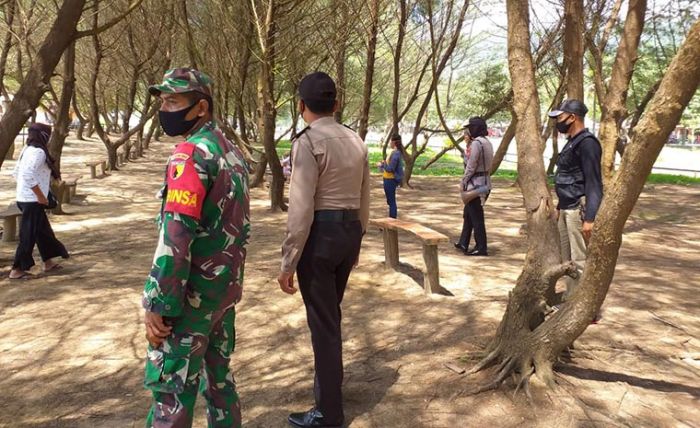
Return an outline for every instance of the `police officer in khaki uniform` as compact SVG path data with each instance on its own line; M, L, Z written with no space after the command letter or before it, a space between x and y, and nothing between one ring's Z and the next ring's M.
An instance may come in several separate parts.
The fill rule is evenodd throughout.
M343 375L341 327L341 304L349 275L358 260L362 238L367 226L369 215L369 176L368 151L363 141L354 131L336 122L332 116L337 107L335 83L326 73L317 72L304 76L299 86L299 110L308 126L298 134L293 144L287 234L282 246L281 272L278 279L282 292L295 294L294 271L298 274L299 285L306 309L308 324L311 332L315 363L314 395L316 404L309 412L291 414L287 420L293 427L340 427L344 422L341 387Z

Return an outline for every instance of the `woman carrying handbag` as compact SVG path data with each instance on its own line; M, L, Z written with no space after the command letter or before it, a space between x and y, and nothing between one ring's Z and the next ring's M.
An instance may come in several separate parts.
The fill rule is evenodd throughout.
M467 147L465 154L465 170L460 187L460 194L464 204L462 232L459 241L454 244L456 248L462 251L469 256L488 256L488 251L483 206L490 193L491 187L490 171L493 159L493 148L491 142L486 138L488 134L486 121L479 117L472 117L464 128L464 137ZM473 230L476 246L469 250L469 244Z
M32 254L36 244L44 264L44 272L56 271L61 268L60 264L53 259L60 257L67 259L69 255L65 247L55 236L48 219L45 210L55 206L55 199L50 193L50 178L61 179L53 160L48 152L48 143L51 132L51 126L43 124L36 123L29 126L26 146L22 151L13 174L17 181L16 194L17 205L22 213L19 238L20 242L16 251L15 258L9 277L11 279L29 279L34 276L28 272L35 264Z

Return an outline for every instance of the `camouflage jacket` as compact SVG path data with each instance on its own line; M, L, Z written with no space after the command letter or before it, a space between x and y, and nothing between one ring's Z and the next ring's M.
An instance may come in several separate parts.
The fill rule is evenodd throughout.
M185 307L210 312L232 306L241 298L247 242L250 234L248 177L247 166L239 149L226 139L213 122L209 122L176 147L168 162L161 210L160 231L151 272L145 283L142 304L145 309L169 317L181 316Z

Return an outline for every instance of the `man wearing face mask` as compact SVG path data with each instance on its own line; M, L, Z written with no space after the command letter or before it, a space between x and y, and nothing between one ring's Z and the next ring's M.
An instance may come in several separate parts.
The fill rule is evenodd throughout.
M601 147L597 138L585 128L584 119L588 109L580 100L570 99L563 102L558 109L549 113L549 117L556 120L556 127L559 133L566 134L568 142L559 153L555 178L555 188L558 198L558 223L560 234L562 258L564 262L572 261L576 264L579 275L583 271L586 257L586 246L592 232L595 217L603 195L601 172ZM564 294L564 300L568 299L578 284L578 280L565 276L567 289Z
M282 248L281 272L278 279L282 291L291 295L296 292L293 278L296 271L311 333L315 373L314 385L315 405L309 412L292 413L287 420L293 427L341 427L344 421L341 386L343 377L341 324L341 304L349 276L358 259L362 237L366 229L369 217L369 176L368 151L364 143L354 131L335 122L333 114L337 107L335 83L326 73L316 72L303 77L299 85L299 111L308 126L297 135L293 145L287 232Z
M235 304L241 299L246 248L250 228L247 166L240 150L224 137L212 118L213 104L210 77L189 67L166 71L163 83L149 87L149 92L161 100L159 120L166 135L184 137L185 141L177 145L168 161L159 223L160 231L152 269L145 284L142 302L145 312L146 337L149 341L144 385L153 392L154 400L146 422L146 427L190 427L193 419L193 410L198 389L202 390L207 403L207 414L210 427L241 427L240 405L234 381L229 368L229 360L235 344Z

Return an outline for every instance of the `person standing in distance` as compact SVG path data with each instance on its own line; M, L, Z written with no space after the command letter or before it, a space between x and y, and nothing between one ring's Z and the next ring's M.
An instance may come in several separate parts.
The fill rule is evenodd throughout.
M493 159L493 146L487 137L488 133L487 123L481 117L472 117L464 128L464 139L467 145L465 152L465 170L462 179L462 185L465 190L473 190L486 185L490 189L491 182L490 177L490 172ZM454 244L455 248L462 251L468 256L488 256L487 237L483 205L488 195L484 195L473 199L464 205L463 212L463 226L459 241ZM475 247L468 249L473 231L474 235Z
M297 291L294 285L294 275L296 271L311 333L315 373L314 384L315 406L307 412L289 414L288 423L295 427L341 427L344 422L342 395L343 368L341 326L341 304L351 270L357 264L362 238L368 224L370 181L367 146L355 132L335 121L333 115L337 107L335 83L326 73L314 72L304 77L299 84L299 111L308 126L297 135L293 145L287 232L282 247L282 262L278 282L283 292L293 294Z
M595 218L603 196L603 188L601 174L601 146L597 138L585 128L584 118L588 110L583 102L573 99L564 101L557 109L548 113L549 117L556 120L556 127L559 133L566 134L568 141L559 154L555 176L555 190L558 197L558 223L562 258L563 262L574 261L580 277L584 267L587 253L586 247L591 235ZM566 289L563 298L568 299L578 284L578 280L565 275Z
M393 134L390 140L390 147L392 150L387 159L378 163L377 166L383 174L383 185L385 194L389 208L389 217L397 219L398 215L398 211L396 197L396 193L397 189L401 184L404 175L403 162L403 158L404 148L402 144L401 134Z
M149 92L161 100L159 116L161 126L168 136L184 136L185 141L177 145L168 161L159 223L160 231L152 269L145 283L142 302L145 312L146 336L149 343L146 363L144 386L153 393L153 403L146 421L147 428L191 427L198 388L202 391L207 403L208 427L241 427L240 404L235 382L229 368L229 360L235 344L235 304L241 300L246 247L250 233L248 180L247 167L242 152L225 138L213 119L212 82L206 74L192 68L178 68L167 71L161 84L149 87Z

